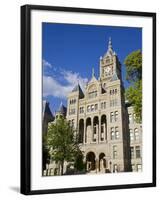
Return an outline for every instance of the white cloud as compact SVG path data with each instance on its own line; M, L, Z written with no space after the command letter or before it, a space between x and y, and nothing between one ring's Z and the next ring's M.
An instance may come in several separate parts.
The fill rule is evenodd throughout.
M42 61L43 67L47 67L52 68L52 64L47 61L44 59Z
M83 90L88 80L87 78L83 78L78 74L80 73L74 73L71 71L64 71L66 70L62 71L62 73L64 77L64 78L69 84L75 86L78 82L82 88Z
M72 90L79 81L79 83L81 86L83 90L86 83L88 80L87 78L83 78L78 74L80 73L74 73L70 71L65 71L64 69L61 73L62 77L61 78L67 82L65 85L64 85L59 82L54 78L50 76L43 76L43 96L47 96L51 95L55 97L64 98L66 98L69 92L73 91Z

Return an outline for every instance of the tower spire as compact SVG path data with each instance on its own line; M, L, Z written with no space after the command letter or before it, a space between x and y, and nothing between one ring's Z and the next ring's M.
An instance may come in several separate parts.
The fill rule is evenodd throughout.
M95 76L94 67L92 67L92 77L94 77Z
M107 52L106 52L105 56L111 55L115 55L115 51L114 53L112 46L112 42L111 37L109 37L108 46Z
M112 41L110 36L109 38L108 47L108 51L113 51L112 46Z

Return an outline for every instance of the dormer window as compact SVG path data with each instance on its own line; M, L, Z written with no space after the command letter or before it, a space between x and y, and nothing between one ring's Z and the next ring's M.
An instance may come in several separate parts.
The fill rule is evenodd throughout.
M97 97L97 91L91 91L93 92L89 92L88 95L89 98L93 98Z

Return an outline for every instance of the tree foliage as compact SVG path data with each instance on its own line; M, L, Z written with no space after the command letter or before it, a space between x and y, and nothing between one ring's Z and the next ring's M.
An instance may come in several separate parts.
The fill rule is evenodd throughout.
M136 114L136 118L137 122L140 122L142 118L142 54L140 50L137 50L128 55L125 60L124 63L126 66L126 78L131 84L131 86L126 89L126 98L129 102L129 103L133 105L135 114Z
M125 63L127 73L126 78L129 82L134 83L142 79L142 54L140 50L136 50L138 51L135 51L129 54L126 58L124 62L124 65Z
M137 81L134 85L129 87L126 91L126 95L127 99L129 102L130 103L133 105L135 114L136 114L136 118L137 122L140 122L142 118L142 81L140 80L141 81Z
M75 132L72 126L71 127L68 121L67 123L67 120L63 118L59 118L61 119L57 119L55 123L53 123L49 126L48 131L47 139L48 145L50 149L50 155L53 160L60 163L61 167L61 175L63 175L63 171L64 161L71 162L75 162L78 156L82 154L79 148L79 147L76 136L75 137Z

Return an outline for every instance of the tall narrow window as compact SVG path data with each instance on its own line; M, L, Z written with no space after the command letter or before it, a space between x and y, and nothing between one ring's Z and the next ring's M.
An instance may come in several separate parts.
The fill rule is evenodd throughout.
M98 104L95 104L95 110L99 109L98 108Z
M117 145L114 145L113 148L113 159L117 159Z
M84 113L84 107L80 107L80 113Z
M96 133L97 129L95 124L94 127L93 134L94 132L93 136L93 140L95 143L96 139Z
M91 105L91 111L94 111L94 105Z
M132 129L129 130L130 134L130 141L134 141L134 134L132 130Z
M115 136L114 129L112 126L111 131L111 140L114 140Z
M135 158L134 157L134 147L130 147L130 151L131 159Z
M115 121L118 121L118 111L115 111Z
M139 133L137 127L134 131L135 136L135 140L137 140L138 142L139 138Z
M119 139L120 136L119 133L118 127L116 127L115 130L115 139Z
M136 158L140 158L141 157L140 146L136 146Z
M110 114L110 122L114 122L114 113L112 111Z

